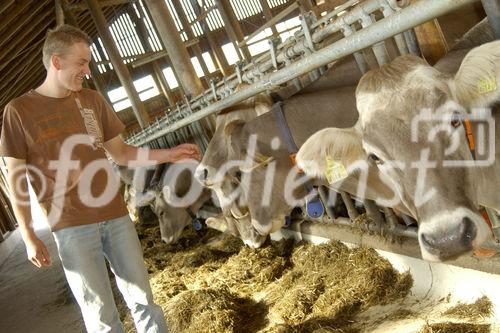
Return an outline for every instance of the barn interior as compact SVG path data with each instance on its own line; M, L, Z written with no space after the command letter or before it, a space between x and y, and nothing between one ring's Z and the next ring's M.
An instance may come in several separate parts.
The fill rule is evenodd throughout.
M92 38L90 72L83 87L99 91L126 127L121 137L129 145L154 149L171 148L186 142L197 144L204 155L216 133L217 114L262 93L274 93L285 99L299 92L321 88L321 79L345 59L352 59L360 75L394 60L398 55L415 54L433 65L452 51L467 32L485 19L496 39L500 39L500 0L194 0L1 0L0 12L0 72L4 80L0 85L0 111L14 99L41 85L47 75L42 60L42 47L47 31L63 24L70 24L86 32ZM345 192L335 194L342 208L330 206L326 188L319 186L316 193L321 208L297 207L283 219L283 227L272 233L262 248L253 249L237 243L226 233L215 232L204 221L221 212L214 201L199 210L175 245L162 243L157 218L150 209L140 208L136 211L137 227L155 296L160 300L172 332L500 332L500 244L500 216L492 209L485 210L490 222L492 237L486 244L487 251L462 256L444 263L433 263L422 260L415 219ZM0 331L5 332L84 332L85 328L76 302L66 282L53 239L41 210L32 199L32 215L36 231L48 246L54 262L50 268L39 270L28 261L11 201L6 160L2 157L0 165ZM376 289L390 288L404 280L405 273L410 272L412 281L400 295L369 298L371 290L356 292L347 284L338 296L356 300L318 316L318 304L310 301L308 293L327 293L312 282L289 290L305 296L290 299L290 304L280 304L273 292L287 294L284 282L295 274L287 270L302 261L301 250L328 256L342 246L327 248L330 241L343 242L352 253L342 247L338 256L361 256L360 262L380 262L380 271L366 269L367 281L376 281L382 271L393 278ZM209 302L210 297L224 297L226 303L211 317L200 308L192 315L214 323L205 327L201 321L185 324L174 309L189 301L193 297L192 302ZM483 314L458 317L445 314L447 310L465 305L470 314L485 296L488 306ZM249 266L248 281L231 277L229 263L237 264ZM131 318L118 295L117 301L126 332L135 332ZM355 249L359 246L377 249L374 258ZM320 274L319 284L339 283ZM254 315L263 323L250 323L241 318ZM280 274L258 275L270 267ZM353 314L339 321L341 309ZM176 267L185 277L178 276L167 267ZM269 284L261 287L256 282L259 278ZM389 274L385 269L386 262L395 272ZM290 239L297 241L296 248L286 242ZM188 294L206 291L208 296ZM241 308L242 299L251 302ZM302 306L308 310L293 312ZM166 290L180 286L177 291Z

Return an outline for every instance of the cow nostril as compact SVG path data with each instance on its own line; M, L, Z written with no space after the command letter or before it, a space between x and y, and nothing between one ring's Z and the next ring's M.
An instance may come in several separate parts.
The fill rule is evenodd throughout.
M477 231L475 226L473 222L470 218L466 217L464 217L461 223L459 228L459 232L460 238L464 246L468 247L468 248L472 246L472 242L475 238L477 234Z
M425 234L421 234L421 240L423 245L427 248L434 248L434 240Z
M198 178L199 181L204 181L206 180L208 176L208 172L207 168L203 168L202 170L196 170L195 177Z

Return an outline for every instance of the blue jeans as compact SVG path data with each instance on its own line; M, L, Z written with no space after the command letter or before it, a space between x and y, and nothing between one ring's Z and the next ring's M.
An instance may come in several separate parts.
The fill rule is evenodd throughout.
M128 216L98 223L61 229L53 233L68 283L80 307L88 333L99 332L124 332L113 297L104 257L108 260L112 271L116 277L117 285L131 311L138 332L159 333L168 332L162 310L159 306L154 303L146 269L143 261L142 250L133 223Z

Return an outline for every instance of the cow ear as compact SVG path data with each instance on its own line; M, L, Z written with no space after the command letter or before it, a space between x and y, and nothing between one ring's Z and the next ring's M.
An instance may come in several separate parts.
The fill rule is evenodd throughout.
M227 222L224 217L218 216L214 217L210 217L205 220L206 225L210 228L217 230L221 232L225 232L226 231L228 226L227 223Z
M135 207L143 207L148 205L152 205L154 201L156 198L156 192L154 191L148 191L144 192L136 192L136 194L133 202Z
M500 98L500 41L495 41L480 46L473 49L467 54L454 78L451 83L451 88L459 103L466 108L477 107L487 107L491 105Z
M297 155L296 159L298 167L303 170L306 174L316 178L327 179L327 172L330 167L332 162L342 166L345 170L351 164L361 159L366 159L366 154L363 150L362 145L361 134L354 128L341 129L339 128L326 128L312 135L301 147Z

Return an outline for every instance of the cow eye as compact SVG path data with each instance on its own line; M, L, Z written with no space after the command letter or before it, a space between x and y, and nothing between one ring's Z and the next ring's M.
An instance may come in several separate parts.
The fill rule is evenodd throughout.
M368 156L368 158L374 162L374 163L378 164L382 164L383 162L378 156L372 153L371 152Z

